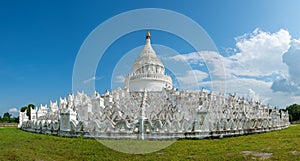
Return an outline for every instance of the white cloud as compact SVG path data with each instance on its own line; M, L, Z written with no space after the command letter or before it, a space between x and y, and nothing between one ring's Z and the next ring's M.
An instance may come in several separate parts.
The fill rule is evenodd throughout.
M282 92L273 92L271 88L272 82L266 82L266 81L247 78L234 78L236 79L232 79L226 80L226 93L235 93L239 96L241 97L245 97L249 99L251 98L260 100L263 104L269 104L273 106L276 106L284 108L289 105L295 103L300 103L300 96L293 96L289 94ZM224 81L214 81L212 82L214 85L214 89L222 89L224 85ZM200 85L206 86L211 84L211 82L202 82L201 81ZM213 90L214 92L219 90Z
M10 110L9 108L9 113L18 113L19 112L17 108L11 108Z
M209 74L212 80L220 79L224 79L226 76L224 65L224 63L228 62L228 60L218 53L214 51L199 51L201 52L196 52L185 54L178 55L168 58L171 60L175 61L186 62L192 65L198 65L198 67L202 67L205 64L209 72Z
M200 85L200 81L201 82L206 78L208 77L208 74L202 71L198 70L189 70L191 71L187 71L186 75L182 76L178 76L176 77L179 81L181 88L184 89L195 90L199 89Z
M279 71L282 73L287 74L287 66L283 63L282 58L283 54L289 49L290 45L291 37L288 31L282 29L277 32L273 33L269 33L262 31L259 29L255 29L251 34L247 34L241 37L236 38L237 41L236 46L240 52L227 58L231 60L231 64L227 64L227 68L234 69L230 71L237 75L259 76L270 75Z
M177 55L169 58L172 60L184 62L187 62L191 64L196 64L203 63L203 61L202 57L201 52L192 52L194 53L185 54Z
M225 57L218 53L213 51L207 51L195 52L187 54L178 55L170 58L173 60L178 61L185 61L191 64L198 64L205 63L211 75L217 79L220 78L229 78L233 75L244 76L252 76L256 77L267 76L274 74L282 73L283 75L287 75L288 71L287 65L283 63L282 56L290 47L291 37L288 31L282 29L274 33L270 33L264 32L259 29L255 29L252 33L236 38L236 45L237 49L230 49L233 51L240 51L228 57Z
M95 80L99 80L103 78L102 77L98 77L94 76L90 78L83 81L84 84L88 83Z
M201 81L197 83L201 86L210 86L215 91L224 91L224 86L226 87L225 93L236 93L243 96L250 96L261 100L265 104L276 105L280 107L285 107L293 103L300 103L300 97L291 93L279 92L272 91L275 85L277 89L283 88L287 90L287 84L290 88L290 90L295 90L299 91L298 84L300 84L300 64L300 40L292 40L288 31L282 29L276 32L272 33L265 32L259 29L255 29L252 33L241 36L236 38L236 50L232 49L229 50L238 52L230 54L232 56L224 56L212 51L204 51L186 54L178 56L172 57L173 60L178 61L185 61L191 64L198 64L205 63L212 81ZM289 79L285 82L276 82L275 80L277 76L277 81L287 77ZM226 84L224 85L224 80Z
M224 57L218 53L214 51L204 51L200 52L200 53L203 58L204 62L204 63L208 69L209 74L212 80L223 80L225 79L230 76L226 73L226 67L225 65L229 63L229 60L225 57Z
M115 82L118 83L124 83L125 79L126 78L122 75L119 75L114 78L116 79Z
M292 44L291 48L284 54L283 59L286 64L289 68L289 73L290 79L299 85L300 85L300 62L299 64L300 58L300 39L298 40L293 40L291 44Z
M288 67L288 75L285 77L279 78L273 82L272 86L271 88L275 91L277 92L280 91L292 93L296 95L300 95L300 62L299 64L300 58L300 38L299 40L293 39L295 40L292 40L290 49L283 55L283 61Z
M282 79L280 79L274 80L272 85L271 88L274 92L282 91L283 92L298 93L299 95L299 89L300 89L298 85L292 81L288 79L284 78Z

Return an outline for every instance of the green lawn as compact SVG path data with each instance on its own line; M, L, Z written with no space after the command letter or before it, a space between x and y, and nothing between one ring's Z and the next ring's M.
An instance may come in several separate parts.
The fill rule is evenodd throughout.
M292 126L284 130L260 134L212 140L213 139L201 140L180 140L175 142L166 148L156 152L145 154L129 154L116 151L110 149L93 139L71 138L58 137L32 133L22 131L14 127L0 127L0 160L245 160L258 159L281 160L300 160L300 125L296 126Z

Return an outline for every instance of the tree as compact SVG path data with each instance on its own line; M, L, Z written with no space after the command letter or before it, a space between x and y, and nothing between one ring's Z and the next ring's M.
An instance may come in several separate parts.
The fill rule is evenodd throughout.
M291 122L295 121L300 120L300 105L296 104L294 104L289 106L285 109L288 110L289 116L289 121Z
M9 122L15 123L19 123L19 117L20 116L11 118Z
M10 113L6 112L5 114L4 112L3 118L8 119L10 119L11 115Z
M3 114L3 117L0 116L0 122L5 123L19 123L19 116L17 117L13 117L11 116L13 115L8 112L7 112Z
M3 122L9 122L12 115L9 113L7 112L3 114Z

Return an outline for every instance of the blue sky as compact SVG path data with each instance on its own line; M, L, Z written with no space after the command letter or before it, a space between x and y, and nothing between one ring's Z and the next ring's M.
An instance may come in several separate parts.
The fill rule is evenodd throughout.
M299 16L300 2L295 0L284 1L259 0L247 1L190 1L186 2L180 1L120 1L116 2L84 1L26 1L9 0L0 2L0 87L1 91L0 98L0 115L14 108L19 108L30 103L39 104L48 104L50 99L55 100L72 92L72 75L75 59L81 45L89 34L100 24L111 17L130 10L144 8L161 8L176 11L191 18L204 28L219 50L232 79L227 82L232 84L240 82L240 84L248 83L242 86L246 89L240 91L233 88L228 92L240 92L244 94L247 89L252 94L258 95L267 103L280 106L284 106L299 101L299 84L297 63L290 61L299 59L297 43L300 37L300 27ZM111 72L118 59L126 52L133 48L144 44L145 31L138 31L123 37L112 45L103 57L105 70L97 71L96 88L101 94L106 89L110 89ZM186 55L194 52L189 45L184 43L173 35L153 31L152 38L153 42L173 47L179 52ZM238 74L244 68L258 67L251 61L269 64L265 62L271 56L269 52L278 52L278 59L282 58L282 64L271 70L269 65ZM249 49L260 49L259 58L248 62L243 66L234 64L242 64L253 51ZM277 38L280 44L274 47L275 51L267 50L271 45L257 43L272 41ZM115 56L110 56L108 52L116 52ZM232 67L237 67L238 71L232 71ZM196 69L199 74L205 76L201 71ZM267 94L265 89L271 90ZM284 101L274 101L279 99Z

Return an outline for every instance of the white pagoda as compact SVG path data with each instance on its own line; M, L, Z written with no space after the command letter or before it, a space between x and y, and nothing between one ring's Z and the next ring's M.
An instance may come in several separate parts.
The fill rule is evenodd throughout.
M146 35L146 42L144 47L140 54L140 55L135 61L132 67L132 73L126 77L124 85L126 89L127 88L131 91L141 91L145 90L150 91L160 91L164 88L172 88L172 80L170 76L166 75L165 74L165 69L163 64L157 56L151 45L150 35L150 31L148 31Z
M171 77L166 75L164 66L157 56L150 43L150 32L148 31L146 37L146 43L140 55L134 63L132 67L132 73L128 75L124 83L124 87L102 94L96 92L90 97L83 92L75 94L69 94L67 98L62 99L58 102L50 102L50 106L42 106L36 110L31 109L31 120L26 115L26 111L19 114L20 118L19 127L23 130L32 132L63 136L74 136L91 137L103 139L152 139L203 138L214 137L233 136L265 132L287 128L290 125L288 112L281 111L277 108L273 108L270 113L270 107L249 99L230 94L216 94L207 90L195 91L177 90L172 87L172 81Z

